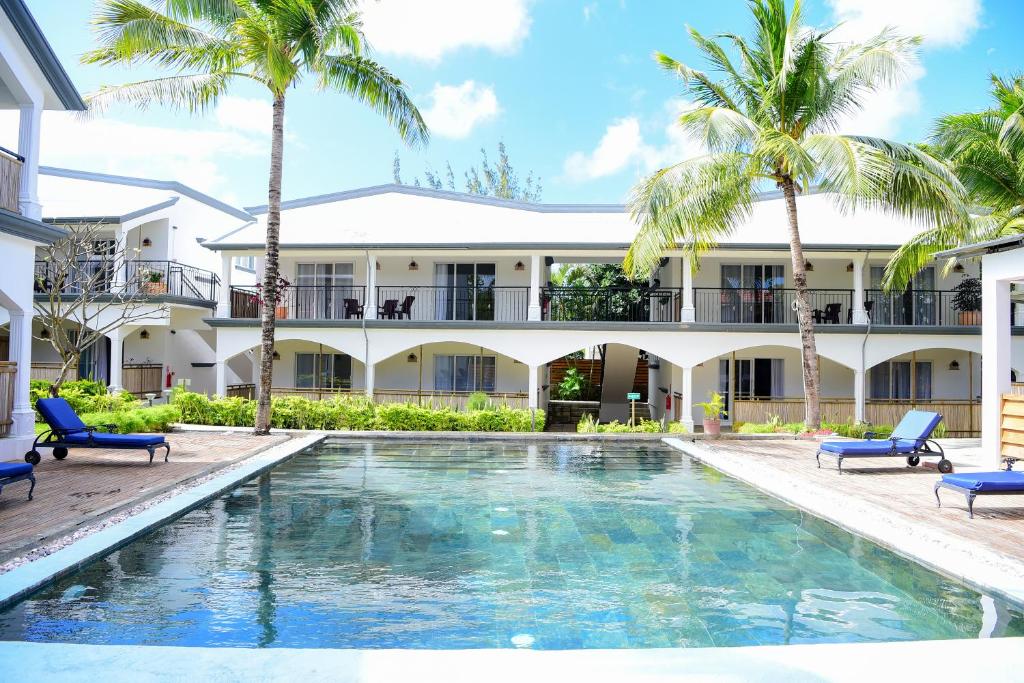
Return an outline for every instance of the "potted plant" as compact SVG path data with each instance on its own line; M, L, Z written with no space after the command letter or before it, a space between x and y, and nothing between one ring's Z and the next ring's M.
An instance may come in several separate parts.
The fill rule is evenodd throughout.
M287 319L289 308L286 296L290 283L287 279L279 275L277 279L277 302L275 306L275 318L278 320ZM260 293L259 306L263 305L262 290L262 283L259 283L255 286Z
M703 427L705 435L716 436L720 435L721 429L721 418L727 414L724 408L725 402L724 398L719 392L711 391L709 402L699 402L692 405L703 409Z
M951 302L953 307L958 313L958 323L962 326L975 326L981 324L982 291L982 284L979 278L966 276L954 289L955 294Z
M166 294L167 290L167 285L163 282L164 274L162 271L154 271L149 271L144 274L143 291L149 295L157 295Z

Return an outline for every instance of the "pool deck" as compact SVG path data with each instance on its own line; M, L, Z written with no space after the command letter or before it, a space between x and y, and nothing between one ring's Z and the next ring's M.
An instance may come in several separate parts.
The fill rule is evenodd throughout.
M277 434L262 438L238 432L183 432L167 435L172 447L169 462L163 463L161 450L150 466L146 451L87 450L73 449L65 460L58 461L51 457L48 449L43 450L43 460L35 469L37 482L32 502L27 499L28 482L6 486L0 498L0 563L95 525L184 485L212 474L288 440L290 436Z
M969 519L963 494L941 490L942 508L937 507L933 487L941 475L931 466L907 467L902 459L844 460L843 475L837 474L836 459L822 455L820 470L814 456L818 444L813 441L688 441L670 437L665 441L710 466L829 521L979 589L1024 604L1024 496L980 496L974 504L974 519ZM978 440L960 439L942 441L956 472L982 471Z

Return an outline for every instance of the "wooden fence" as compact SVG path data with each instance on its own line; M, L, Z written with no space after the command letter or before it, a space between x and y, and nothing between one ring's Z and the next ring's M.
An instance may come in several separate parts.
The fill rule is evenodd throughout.
M16 213L20 213L20 205L19 201L21 173L23 164L20 160L13 158L7 154L0 153L0 208Z
M30 379L35 380L43 380L55 382L59 377L62 364L58 363L40 363L32 362L30 368ZM77 379L77 366L72 366L68 371L68 379Z
M163 387L163 366L159 364L124 364L122 368L122 386L124 390L137 396L142 396L148 393L160 394Z
M17 370L17 363L12 361L0 361L0 437L6 436L10 434L13 423L14 398Z
M1004 457L1024 459L1024 394L1004 394L1002 398L1001 420L1000 455Z
M981 427L981 402L960 400L902 401L867 400L865 407L865 419L868 423L878 425L896 425L908 410L914 409L938 412L942 416L947 435L953 437L979 436ZM777 415L784 423L803 422L805 406L803 398L777 398L761 400L739 400L733 401L731 418L733 422L748 422L763 423ZM855 408L853 399L826 399L820 400L821 421L843 423L853 421Z
M1024 382L1015 382L1011 384L1011 389L1010 393L1013 394L1024 395Z
M249 399L255 399L255 384L236 384L226 386L226 397L239 397Z

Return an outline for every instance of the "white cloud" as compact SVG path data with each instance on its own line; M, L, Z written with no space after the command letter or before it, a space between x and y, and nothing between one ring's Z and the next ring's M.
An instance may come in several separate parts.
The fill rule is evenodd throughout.
M598 7L597 2L592 2L594 3L585 4L582 9L584 20L585 22L589 22L592 17L596 14Z
M422 113L432 133L447 138L462 139L468 136L476 125L495 118L501 112L497 98L492 87L479 85L470 79L459 85L448 85L436 84L430 94L431 105Z
M922 36L927 47L959 47L969 41L980 26L982 8L980 0L828 0L836 20L843 22L839 35L862 39L887 27L892 27L905 34Z
M221 127L230 130L242 131L270 136L272 128L273 106L268 100L253 98L245 98L234 96L224 96L220 98L214 113L214 118Z
M364 0L361 6L365 32L372 48L383 53L434 62L440 60L444 54L465 47L481 48L501 53L508 53L516 50L528 34L531 22L527 6L529 0L433 0L429 2L422 0Z

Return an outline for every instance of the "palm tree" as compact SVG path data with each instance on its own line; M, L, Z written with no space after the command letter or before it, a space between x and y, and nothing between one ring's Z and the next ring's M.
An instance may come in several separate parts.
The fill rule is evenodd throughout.
M927 146L932 153L945 159L963 184L976 211L969 220L935 226L919 234L896 251L887 266L883 285L888 289L904 290L915 274L933 260L935 252L1024 231L1024 74L1005 79L991 75L993 105L984 111L946 115L938 120ZM954 259L947 263L947 269L956 264Z
M944 223L963 213L960 184L946 167L918 148L878 138L837 134L841 119L859 110L865 94L898 82L920 41L885 30L860 45L831 42L829 32L803 25L800 0L796 0L788 14L785 0L748 0L755 26L751 39L732 34L707 37L692 29L688 32L699 53L721 77L720 81L659 52L655 61L679 77L697 106L679 117L680 128L703 143L707 153L657 171L634 187L629 207L640 228L623 264L634 277L653 271L665 249L678 248L695 260L750 217L759 190L774 184L784 196L802 350L802 369L808 429L820 426L818 361L798 219L797 194L814 186L833 195L839 210L852 211L860 206L879 209L929 225Z
M172 75L115 86L105 86L89 98L93 107L121 101L144 108L156 103L196 113L208 109L237 81L259 83L268 89L273 106L266 242L266 260L263 282L260 388L255 424L256 434L269 433L272 362L275 328L275 308L279 293L279 238L285 103L288 90L306 77L314 79L318 88L342 93L369 106L393 126L408 146L427 142L428 129L400 80L367 56L356 0L165 0L163 12L140 0L101 0L93 20L100 47L83 56L83 63L128 66L150 65L173 71Z

